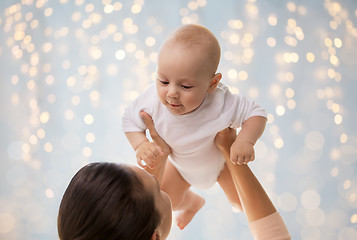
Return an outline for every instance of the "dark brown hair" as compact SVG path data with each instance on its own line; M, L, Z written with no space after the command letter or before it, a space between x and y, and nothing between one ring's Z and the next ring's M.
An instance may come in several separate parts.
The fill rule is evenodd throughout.
M159 224L160 216L155 206L152 193L145 190L142 183L133 170L127 166L113 163L91 163L80 169L72 179L64 194L60 205L58 217L58 232L60 240L97 240L101 239L112 240L149 240Z

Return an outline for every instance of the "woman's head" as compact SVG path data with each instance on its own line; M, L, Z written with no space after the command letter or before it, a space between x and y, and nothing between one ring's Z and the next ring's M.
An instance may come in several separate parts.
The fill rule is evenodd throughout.
M143 170L136 167L122 164L106 163L93 163L87 165L78 171L71 181L65 192L60 206L58 218L58 232L61 240L77 239L79 240L84 239L88 240L93 239L126 239L134 240L149 239L159 236L163 239L167 237L171 224L171 205L167 195L154 188L155 183L155 179ZM169 225L167 230L167 222L169 218Z

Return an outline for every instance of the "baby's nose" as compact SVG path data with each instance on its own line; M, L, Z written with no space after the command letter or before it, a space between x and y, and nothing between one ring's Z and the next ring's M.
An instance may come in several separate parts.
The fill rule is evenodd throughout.
M176 86L169 86L168 92L168 96L174 98L178 98L179 95L178 90Z

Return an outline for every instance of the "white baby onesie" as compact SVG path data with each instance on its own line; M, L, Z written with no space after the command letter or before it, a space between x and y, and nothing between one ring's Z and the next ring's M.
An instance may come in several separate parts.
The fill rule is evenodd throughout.
M171 161L185 180L193 186L204 189L211 187L216 182L225 162L223 156L214 143L214 138L218 132L228 127L235 128L241 127L242 123L250 117L255 116L261 116L266 117L266 111L251 100L236 94L232 94L224 84L220 83L213 93L208 94L203 102L197 109L190 113L183 115L176 115L170 112L160 101L157 96L155 84L153 84L128 107L125 112L123 118L123 128L124 132L133 132L144 131L146 127L139 114L142 109L152 117L158 134L165 140L172 150L170 157Z

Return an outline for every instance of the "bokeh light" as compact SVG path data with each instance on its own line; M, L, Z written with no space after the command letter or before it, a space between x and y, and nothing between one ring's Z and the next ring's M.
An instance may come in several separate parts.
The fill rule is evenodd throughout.
M256 159L250 165L284 219L294 239L357 240L357 129L355 125L357 118L356 104L357 46L357 2L352 0L290 1L262 1L256 0L236 1L192 0L172 2L153 0L114 1L62 0L55 1L39 0L1 1L0 24L0 132L1 184L0 201L0 239L57 239L56 221L58 208L63 193L74 173L85 164L96 161L127 162L136 164L135 154L121 129L121 118L126 107L155 80L156 63L160 45L167 35L182 24L195 23L208 27L217 37L221 44L222 56L218 71L223 74L222 82L228 85L231 91L251 98L267 110L268 120L265 132L256 144ZM217 184L208 190L193 189L206 198L206 205L183 232L174 226L168 239L253 239L249 232L244 214L232 208Z

